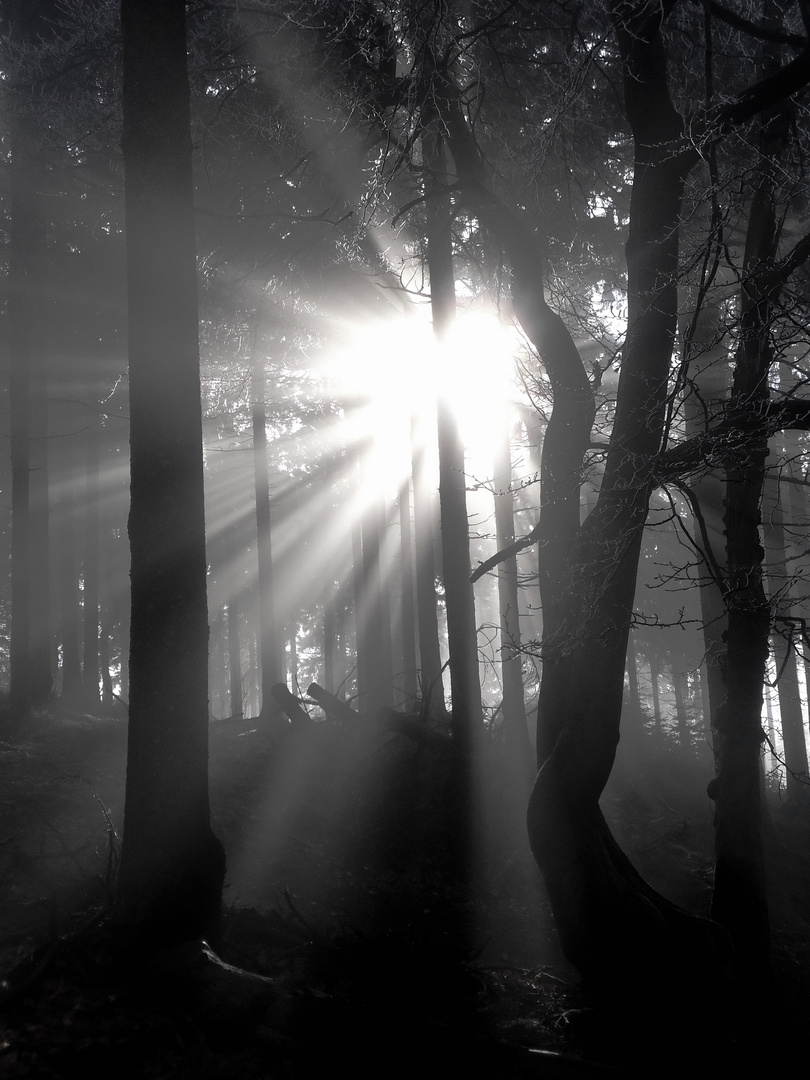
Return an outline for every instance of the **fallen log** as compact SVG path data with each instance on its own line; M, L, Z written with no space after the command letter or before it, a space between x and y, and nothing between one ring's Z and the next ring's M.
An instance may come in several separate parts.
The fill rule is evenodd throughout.
M360 714L355 711L347 704L314 682L307 688L307 696L313 699L323 710L327 716L346 722L354 722L360 719Z
M298 699L291 693L285 684L277 683L271 689L271 693L275 701L293 724L311 724L312 720L308 714L301 706Z
M312 698L323 709L327 716L344 722L353 723L370 721L390 732L406 736L423 745L441 746L448 749L451 745L449 737L428 727L420 720L389 707L382 707L375 712L372 718L357 712L348 705L317 684L313 683L307 688L307 696Z

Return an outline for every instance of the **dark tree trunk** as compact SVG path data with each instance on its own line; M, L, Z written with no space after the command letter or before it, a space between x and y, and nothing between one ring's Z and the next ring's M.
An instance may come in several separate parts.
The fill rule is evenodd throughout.
M31 586L32 564L31 541L30 474L32 328L36 325L37 256L42 247L42 230L38 197L36 144L29 112L32 95L26 93L24 77L18 75L20 88L10 113L11 168L10 172L11 220L8 287L9 341L8 375L11 465L11 605L10 648L10 708L14 720L24 720L30 713L32 701L31 636ZM39 3L18 0L10 5L11 39L18 49L34 41L38 30Z
M526 779L533 779L535 772L533 756L528 729L524 696L519 608L517 563L516 556L512 555L499 565L498 572L498 597L500 613L500 627L503 723L509 760L520 790ZM515 541L514 529L513 500L511 489L512 473L511 450L507 418L504 414L501 425L501 438L496 452L495 471L495 514L497 543L500 548L506 548Z
M788 799L805 799L810 793L808 786L808 762L802 706L799 690L797 654L801 655L802 644L798 620L793 609L790 593L784 525L779 492L777 488L774 501L764 523L765 548L768 555L768 573L770 580L770 595L774 625L772 637L782 731L787 791Z
M708 736L711 731L711 718L724 700L722 665L725 649L726 612L723 595L725 566L725 543L723 519L723 507L725 491L724 475L722 469L705 469L690 484L695 540L702 555L702 563L699 590L705 654L706 681L704 699L704 728ZM683 336L684 359L689 365L689 390L684 406L687 435L693 437L703 434L711 420L725 408L730 390L730 375L727 362L727 346L721 330L723 311L719 304L710 302L699 294L693 299L700 307L690 313L690 319Z
M438 622L432 498L427 469L425 442L428 434L414 420L411 425L412 469L414 496L414 529L416 598L421 690L422 701L428 703L428 711L433 715L445 715L445 706Z
M30 433L29 536L32 573L30 595L30 672L32 705L36 708L43 708L52 697L54 681L54 631L51 595L49 445L49 434L47 388L47 374L42 342L38 342L31 358Z
M58 558L60 613L60 631L62 658L61 701L70 706L75 706L81 698L82 681L81 674L81 653L79 641L79 606L78 569L76 547L76 518L74 506L77 487L71 439L63 439L61 449L62 465L61 492L58 508Z
M83 648L82 679L84 708L96 713L100 705L99 688L100 661L99 656L99 589L100 535L99 446L100 434L98 418L94 419L86 433L85 450L85 485L83 579Z
M281 680L281 661L278 626L278 615L275 602L271 515L267 453L266 411L265 398L266 391L263 365L257 357L255 361L252 390L253 400L252 424L253 428L253 455L257 534L258 580L258 600L259 610L258 633L261 694L261 715L266 718L277 711L271 690Z
M732 934L747 982L753 987L768 975L770 934L763 854L760 761L763 738L761 719L771 624L770 607L765 593L762 566L764 555L760 540L761 507L768 450L766 435L754 430L727 472L725 525L727 570L725 601L728 614L724 670L725 700L714 718L714 746L718 773L709 790L716 804L716 859L712 914ZM777 123L772 118L761 125L759 180L750 209L744 257L745 276L741 290L740 336L729 411L755 415L766 407L769 396L768 376L773 357L769 325L778 290L769 285L766 268L772 264L778 240L774 203L775 163L787 120L783 115Z
M653 713L654 725L657 733L661 734L662 718L660 699L660 686L659 682L660 676L659 658L656 650L652 649L649 656L650 668L651 689L653 704Z
M529 832L534 853L544 873L566 953L584 975L606 986L616 971L644 973L659 984L663 971L675 986L705 949L710 932L657 894L639 878L613 840L599 810L599 799L612 767L618 739L627 645L642 533L652 482L651 470L662 438L668 375L676 326L678 234L684 177L690 163L677 154L682 123L669 98L659 16L619 3L612 9L625 71L625 105L636 143L628 245L628 320L610 449L598 503L578 532L577 478L583 446L571 447L570 424L557 434L550 422L544 448L544 470L558 490L545 497L544 555L544 667L539 709L538 758L541 768L529 806ZM578 401L564 383L554 386L554 428L559 406ZM564 457L575 449L579 460Z
M223 850L210 828L208 784L207 622L205 529L196 270L185 15L183 0L123 0L124 90L123 146L126 188L131 444L130 516L131 588L130 702L124 833L120 880L120 916L137 929L167 940L186 940L211 931L218 921L225 864Z
M455 744L464 754L471 755L483 735L483 722L473 589L470 580L469 530L466 499L464 450L449 392L440 394L437 407L442 560L447 610L449 660L452 706L452 731ZM427 259L430 277L433 326L439 349L449 348L449 335L455 320L456 304L452 243L452 209L449 197L441 193L447 186L446 154L440 136L430 135L423 138L427 179Z
M100 580L101 588L99 609L100 615L99 654L99 662L101 681L101 709L108 716L114 711L115 705L111 667L111 649L114 623L113 598L115 582L113 572L113 531L103 516L99 540L101 557L101 573Z
M241 657L239 630L239 608L237 599L232 598L226 608L228 650L230 697L230 716L240 718L243 714L243 703Z

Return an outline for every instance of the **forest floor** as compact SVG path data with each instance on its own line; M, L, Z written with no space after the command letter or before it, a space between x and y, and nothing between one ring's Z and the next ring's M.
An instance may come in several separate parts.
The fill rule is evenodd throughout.
M53 711L0 744L0 1004L0 1077L59 1077L81 1070L88 1077L310 1077L347 1062L353 1076L445 1075L448 1071L493 1077L611 1076L587 1059L624 1066L625 1048L635 1037L633 1017L606 1042L575 973L561 954L546 898L503 776L497 742L487 748L485 798L487 817L473 889L462 894L448 867L455 829L442 800L448 761L429 744L360 722L354 731L330 722L269 735L247 722L213 722L211 730L212 823L229 856L222 934L212 946L227 963L265 978L239 981L232 969L234 992L186 996L179 970L208 961L199 950L146 967L111 955L99 928L113 888L123 816L126 721ZM652 885L693 913L708 915L712 875L711 807L696 768L685 770L663 751L643 768L620 767L604 799L604 811L624 849ZM771 903L778 1002L761 1021L791 1032L794 1050L809 1053L810 963L810 812L776 805L770 814ZM666 1076L662 1061L631 1075ZM701 1076L698 1047L692 1077ZM565 1055L558 1061L535 1051Z

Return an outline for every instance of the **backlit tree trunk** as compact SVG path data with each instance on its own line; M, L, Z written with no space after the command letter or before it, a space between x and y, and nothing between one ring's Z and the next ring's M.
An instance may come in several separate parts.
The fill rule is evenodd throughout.
M428 433L413 419L411 427L412 467L414 498L414 522L415 576L421 691L423 701L429 701L429 710L432 715L445 714L445 706L438 622L432 500L427 468L425 441Z
M185 4L180 0L123 0L124 82L124 154L126 194L131 442L131 477L129 531L131 554L131 594L130 699L124 835L120 879L120 916L135 927L165 940L186 940L211 930L219 915L224 869L224 851L210 829L208 785L207 619L205 530L195 242L194 235L188 78L186 58Z
M459 749L468 754L472 753L483 732L483 717L479 676L474 599L470 576L469 532L466 499L464 449L449 394L446 390L439 395L438 405L439 487L441 514L442 560L447 609L449 660L451 683L453 739ZM446 184L445 150L440 136L431 135L423 139L427 175L428 263L430 277L433 326L439 351L450 346L449 337L455 319L456 303L452 243L452 211L449 196L441 193Z
M385 571L385 510L382 498L372 491L364 490L364 505L360 522L362 577L362 632L358 640L358 665L362 650L366 682L366 700L361 702L361 708L373 712L383 706L392 706L394 698L391 629L387 590L389 585Z
M402 649L402 663L403 667L402 688L406 706L411 709L417 697L416 624L415 613L415 604L410 484L407 477L401 484L399 494L399 519L402 600L401 607Z

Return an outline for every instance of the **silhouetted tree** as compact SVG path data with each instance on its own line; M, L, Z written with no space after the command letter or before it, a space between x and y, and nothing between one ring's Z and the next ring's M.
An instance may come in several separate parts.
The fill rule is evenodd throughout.
M210 929L219 916L225 856L210 827L208 788L207 627L205 533L195 244L192 202L191 145L184 3L180 0L123 0L124 84L123 150L125 159L131 432L131 474L129 532L132 564L129 723L124 832L120 880L120 915L128 922L168 939L183 940Z

